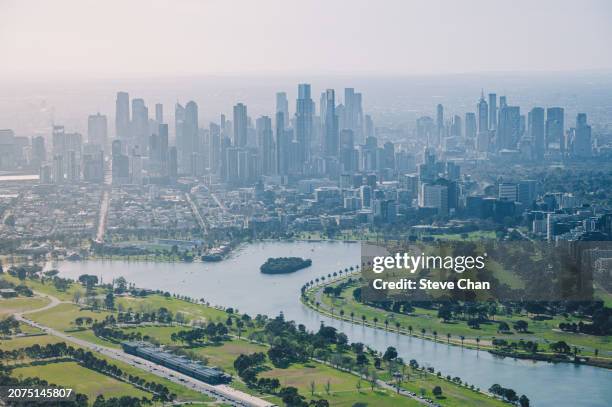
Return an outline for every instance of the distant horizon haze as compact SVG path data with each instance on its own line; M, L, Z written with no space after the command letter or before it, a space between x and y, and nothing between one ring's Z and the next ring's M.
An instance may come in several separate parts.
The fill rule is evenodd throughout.
M52 2L36 0L0 0L0 12L4 20L0 28L1 77L13 80L72 78L130 78L203 75L398 75L459 74L503 72L555 72L612 70L612 54L609 49L612 32L612 2L604 0L518 0L510 2L475 0L383 1L345 0L299 2L278 0L242 1L143 0L125 1L56 0Z

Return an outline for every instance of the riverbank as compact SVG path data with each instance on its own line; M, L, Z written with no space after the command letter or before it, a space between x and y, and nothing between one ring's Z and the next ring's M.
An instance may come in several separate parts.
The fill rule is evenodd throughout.
M453 329L457 332L457 326L452 324L444 326L438 322L434 313L428 313L426 318L415 319L412 315L399 314L358 303L345 291L352 287L343 287L342 295L338 296L322 294L326 287L337 287L346 282L350 276L345 276L333 279L328 279L317 285L309 287L299 299L303 304L316 312L331 318L359 325L443 344L461 347L478 351L483 350L501 357L558 363L568 363L591 366L601 368L612 369L612 358L598 357L591 355L574 355L558 354L550 352L538 352L518 351L493 345L494 337L469 337L463 334L451 334L447 331L443 333L442 328ZM517 341L523 341L523 338L516 338ZM358 273L354 273L353 277L358 277ZM496 338L505 338L501 335Z

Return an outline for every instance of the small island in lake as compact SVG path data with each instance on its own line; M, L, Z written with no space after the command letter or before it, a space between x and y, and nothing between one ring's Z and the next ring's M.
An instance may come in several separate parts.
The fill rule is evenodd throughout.
M277 258L268 258L266 262L260 267L260 271L265 274L280 274L291 273L307 267L311 266L313 260L309 259L305 259L298 257L281 257Z

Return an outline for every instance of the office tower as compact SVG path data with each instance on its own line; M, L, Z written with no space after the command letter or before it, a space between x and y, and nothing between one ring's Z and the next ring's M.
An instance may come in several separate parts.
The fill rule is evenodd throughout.
M460 116L456 115L454 115L451 123L450 136L453 137L461 138L463 133L462 132L462 121Z
M419 206L425 208L436 208L438 215L448 215L449 209L449 190L447 185L422 183L419 196Z
M163 106L161 103L157 103L155 106L155 121L156 121L158 125L164 123L163 118Z
M169 177L174 179L177 177L178 173L178 164L177 160L178 160L177 148L175 147L170 147L169 149L168 160L168 173Z
M505 96L500 96L499 101L500 102L499 105L500 105L499 107L500 109L507 106L507 97Z
M361 207L364 208L371 208L372 198L372 190L371 186L367 185L362 185L359 190L361 202Z
M116 140L113 140L112 144L111 151L112 156L114 156L122 154L122 144L121 140Z
M465 114L465 137L469 139L475 139L477 134L477 126L476 117L475 113L471 112L469 112Z
M272 122L269 116L262 116L256 120L257 146L259 154L261 167L261 174L266 175L272 175L275 169L274 162L274 152L273 139Z
M325 111L324 124L323 152L326 157L334 157L338 156L339 143L338 124L338 117L335 110L335 93L333 89L327 89L325 95L326 107Z
M436 125L437 133L436 135L437 139L434 144L439 146L444 136L444 109L442 104L438 104L436 110Z
M489 150L490 137L489 128L489 121L488 117L489 111L487 102L484 98L484 94L481 94L481 97L477 105L478 130L477 137L477 150L481 152L485 152Z
M129 139L130 131L130 119L129 94L125 92L117 92L116 102L115 125L116 138L123 140Z
M243 103L239 103L233 107L233 147L246 147L247 145L248 124L247 107Z
M288 145L287 141L285 137L285 118L283 112L276 112L276 127L275 131L276 145L276 171L277 175L286 175L288 170L287 160L289 159L288 154Z
M579 113L576 118L576 126L574 132L573 149L573 153L574 157L579 158L587 158L592 156L591 126L587 124L587 115L584 113Z
M132 115L131 128L132 146L138 146L142 149L145 145L145 141L148 135L148 110L143 99L138 98L132 100Z
M14 169L17 163L16 157L17 155L17 146L15 134L13 130L9 129L0 129L0 169L9 170Z
M549 149L552 143L559 143L559 148L563 154L565 150L565 140L564 115L564 109L559 107L552 107L546 109L546 141L545 139L546 149Z
M37 169L40 165L46 161L46 151L45 140L43 136L37 136L32 139L32 166Z
M357 151L355 150L354 135L351 129L345 129L340 132L340 144L339 157L341 166L341 170L345 173L351 173L357 170Z
M169 145L168 124L162 124L164 123L158 125L159 139L159 156L161 165L160 168L161 175L168 175L168 163Z
M215 123L211 122L209 126L209 166L211 173L215 174L219 174L221 163L221 130L220 126Z
M98 113L95 115L90 115L88 118L88 142L99 146L103 150L107 150L107 117Z
M185 111L182 129L182 136L183 140L182 145L182 151L179 151L179 171L188 174L194 175L194 164L193 153L197 153L197 145L199 125L198 124L198 105L193 101L189 101L185 106Z
M516 149L521 133L521 121L520 108L517 106L509 106L505 105L500 107L497 135L497 149Z
M489 111L488 105L482 94L481 97L477 105L478 123L478 132L483 133L488 132L489 128L489 117L488 119Z
M513 202L517 201L518 197L518 187L516 183L505 183L501 182L498 187L498 198L501 200L505 200Z
M536 200L537 196L537 182L534 180L521 180L518 185L518 201L527 207L531 206Z
M276 95L276 109L275 113L277 113L281 112L286 121L288 121L289 117L289 105L287 96L286 92L277 92ZM289 125L289 123L285 123L285 127Z
M373 121L371 116L369 115L365 115L365 137L375 137L375 130Z
M104 180L104 154L102 150L98 150L100 151L84 154L83 159L83 177L84 181L88 182L97 183L102 183Z
M495 130L497 127L497 95L494 93L489 93L488 97L489 101L488 105L489 107L489 126L488 126L490 130Z
M339 126L339 130L348 129L352 130L355 141L359 144L363 142L363 119L362 98L362 94L355 92L354 88L345 88L344 95L344 109L342 126Z
M528 134L533 143L535 154L535 159L540 160L544 159L545 149L545 130L544 109L539 107L535 107L528 113Z
M54 155L53 160L53 183L57 184L61 184L64 183L65 177L64 171L63 156L59 155Z
M311 98L311 88L310 84L298 84L298 97L296 102L295 127L295 134L297 145L297 161L296 166L299 166L309 160L312 139L313 127L314 103Z

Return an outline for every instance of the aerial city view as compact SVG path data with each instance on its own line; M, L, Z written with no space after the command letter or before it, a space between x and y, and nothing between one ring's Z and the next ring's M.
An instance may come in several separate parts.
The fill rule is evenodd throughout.
M0 56L0 405L125 407L182 405L264 407L527 406L610 406L612 398L612 55L612 5L605 1L383 1L337 0L302 3L277 1L1 1Z

